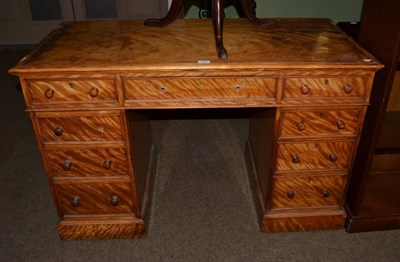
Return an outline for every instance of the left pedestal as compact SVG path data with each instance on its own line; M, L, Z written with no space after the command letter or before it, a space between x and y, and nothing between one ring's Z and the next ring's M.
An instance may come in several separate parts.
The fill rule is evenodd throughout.
M137 148L135 143L129 143L137 128L150 128L148 122L144 121L142 116L139 120L139 114L131 114L127 116L123 110L107 110L105 111L65 111L31 112L31 117L41 151L50 184L60 219L58 226L58 231L62 239L99 239L122 238L139 238L145 236L146 228L144 219L150 190L152 157L153 153L150 137L150 130L146 131L147 140L137 136L140 145ZM141 157L137 162L138 166L134 165L137 157Z
M112 109L117 102L117 94L114 79L102 79L62 77L36 78L20 78L30 115L59 217L60 221L57 227L60 237L65 240L84 239L139 238L146 236L145 216L150 196L154 154L151 138L150 123L144 115L138 112L130 112L119 109ZM106 108L99 111L98 107Z

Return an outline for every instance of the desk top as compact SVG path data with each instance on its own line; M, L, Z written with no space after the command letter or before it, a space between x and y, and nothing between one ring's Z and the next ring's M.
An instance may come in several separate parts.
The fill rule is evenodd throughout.
M239 68L381 68L380 63L372 56L356 44L333 24L329 19L272 19L272 24L254 25L243 19L226 19L224 25L224 43L230 55L226 61L219 60L216 56L212 20L176 20L176 21L167 27L161 28L145 27L142 20L96 21L73 22L63 23L41 42L33 52L21 60L17 66L9 71L13 73L63 71L92 70L100 71L109 70L165 69L216 69Z

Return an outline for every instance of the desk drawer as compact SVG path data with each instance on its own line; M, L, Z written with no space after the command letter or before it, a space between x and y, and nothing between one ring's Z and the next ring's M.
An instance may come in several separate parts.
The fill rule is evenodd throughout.
M178 100L182 99L193 100L208 100L213 99L218 100L241 99L268 99L275 98L276 78L256 78L245 77L241 78L181 78L159 79L124 79L125 97L126 100Z
M311 176L309 177L296 177L286 178L284 177L274 178L272 196L272 208L279 208L310 207L337 206L341 207L342 206L344 190L346 182L346 176Z
M56 196L62 212L64 215L85 214L104 214L127 213L132 212L132 195L129 183L119 182L121 183L93 183L71 184L56 184L54 185Z
M69 80L29 80L27 84L31 98L32 105L38 105L52 103L59 103L63 104L67 103L86 102L94 103L107 102L112 102L117 103L117 92L115 82L113 79L98 79L78 80L73 79Z
M37 117L37 119L43 143L60 142L72 142L95 141L122 141L123 139L121 124L121 120L119 115L101 116L68 116L68 114L60 114L55 117L47 116L49 117Z
M128 171L125 148L102 148L100 149L47 149L46 152L53 177L80 177L103 176L126 176Z
M284 110L282 112L281 132L280 136L283 137L312 136L322 136L343 135L350 135L355 136L358 132L359 119L361 115L361 109L347 109L345 110L298 110L294 111Z
M284 80L283 100L294 99L322 99L322 100L335 98L349 98L365 100L366 94L366 87L368 79L367 77L289 77Z
M349 165L353 146L353 142L349 141L343 142L326 142L290 143L278 143L277 162L276 171L305 170L342 169L347 169Z

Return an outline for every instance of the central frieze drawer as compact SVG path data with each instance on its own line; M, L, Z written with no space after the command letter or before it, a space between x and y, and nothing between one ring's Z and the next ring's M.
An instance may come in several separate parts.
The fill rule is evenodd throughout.
M346 98L358 98L364 101L366 94L366 87L368 79L367 77L289 77L284 80L283 100L290 99L315 99Z
M284 177L274 178L272 196L272 208L309 207L338 206L342 206L344 188L346 181L346 176L311 176L309 177Z
M98 79L76 80L73 79L69 80L29 80L27 83L32 105L38 104L55 103L87 102L95 103L104 102L113 102L117 103L117 94L115 82L113 79Z
M54 184L55 191L61 210L64 215L79 214L97 214L128 213L132 212L132 195L130 187L130 183L125 183L121 182L119 183L92 183L70 184Z
M218 100L231 99L275 99L277 79L272 77L268 78L257 78L243 77L241 78L171 78L167 79L163 78L157 79L125 79L124 84L126 100L177 100L181 99L206 100L214 99Z
M279 171L306 170L341 169L348 169L353 145L352 141L342 141L338 142L319 142L297 143L278 143L277 162L276 170Z
M101 176L126 176L128 171L126 156L126 150L122 148L100 148L96 149L49 149L45 150L49 163L53 177L78 177Z
M361 109L345 109L339 110L298 110L294 111L283 110L282 113L281 132L280 136L283 137L310 136L321 136L344 135L350 135L355 136L358 132L359 119L361 115Z
M122 141L123 139L121 124L121 120L119 115L105 116L69 116L67 115L63 116L61 115L57 117L39 117L37 118L43 143L54 142L69 142L92 141Z

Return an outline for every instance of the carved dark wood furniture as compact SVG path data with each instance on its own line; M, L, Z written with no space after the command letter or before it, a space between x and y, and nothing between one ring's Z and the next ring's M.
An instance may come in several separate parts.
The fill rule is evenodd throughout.
M184 7L183 7L185 11L187 10L194 4L199 8L198 15L199 18L212 18L212 4L213 0L201 0L203 1L194 2L194 3L190 1L184 3ZM234 7L237 13L240 18L246 18L246 16L242 9L241 0L225 0L225 8L232 6ZM256 9L257 5L255 1L253 1L254 5L253 8Z
M377 73L371 98L371 105L367 112L363 131L348 190L346 201L346 208L348 215L346 223L346 231L353 232L392 229L400 228L400 105L400 72L398 67L400 60L400 3L396 0L388 0L383 2L378 0L365 0L359 35L359 43L370 50L386 67Z
M212 16L213 20L214 34L218 57L223 60L229 58L223 42L223 28L224 14L225 0L212 0ZM183 7L184 0L172 0L171 6L169 11L166 16L160 19L156 19L152 18L146 20L144 25L149 26L164 27L171 23L177 19L178 15ZM254 0L237 0L240 2L244 14L251 23L259 25L262 22L258 19L257 19L255 11L256 5Z
M180 109L209 108L213 110L233 108L252 108L249 120L249 137L245 152L259 215L261 231L267 232L330 229L343 228L345 217L343 206L345 189L357 147L375 73L382 66L375 58L355 44L330 21L323 19L273 19L272 26L255 26L243 19L234 19L226 24L225 42L230 48L230 59L223 61L215 57L213 30L208 20L179 20L167 27L145 27L142 21L91 21L64 23L48 36L37 48L9 71L19 77L59 217L58 231L62 239L95 239L144 237L148 223L147 219L154 160L148 109Z

